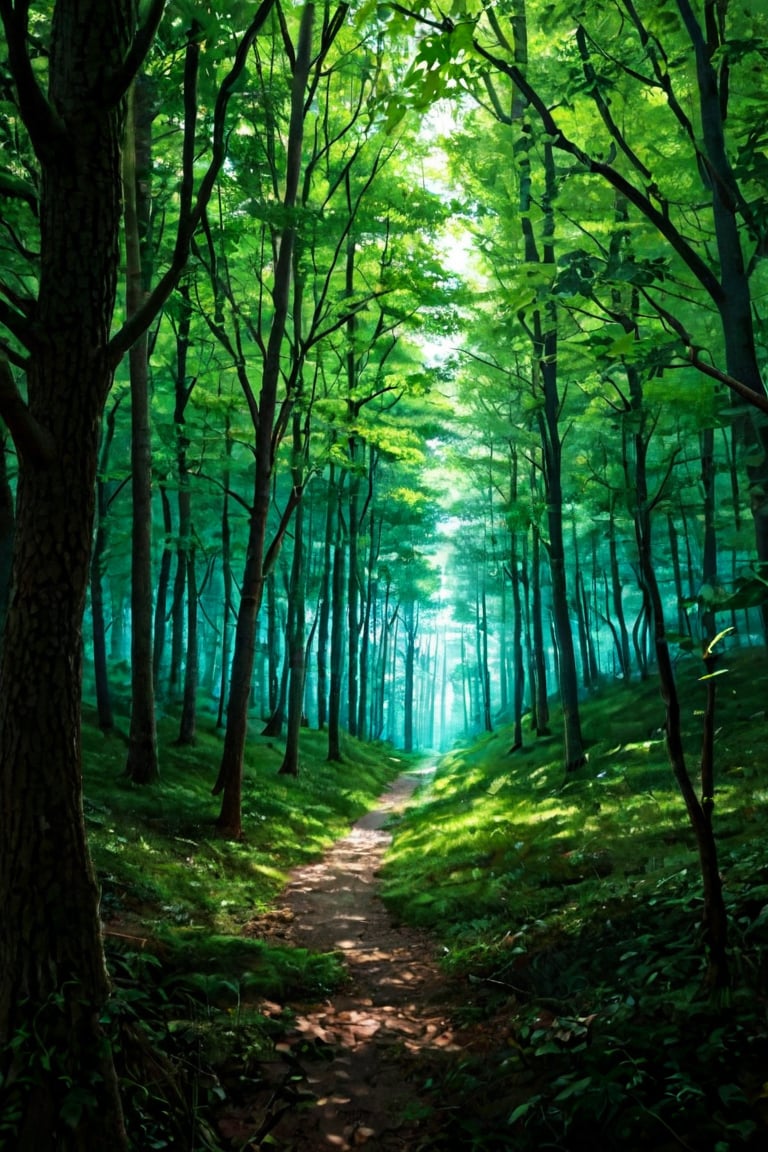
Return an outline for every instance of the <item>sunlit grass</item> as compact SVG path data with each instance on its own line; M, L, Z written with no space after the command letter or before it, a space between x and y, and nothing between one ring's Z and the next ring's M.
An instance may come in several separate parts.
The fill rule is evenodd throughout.
M277 775L283 752L280 741L253 735L247 745L243 792L244 840L238 844L216 838L214 825L221 801L211 794L222 750L222 733L202 728L193 747L175 746L176 727L170 720L161 721L159 735L161 778L157 784L137 787L125 778L126 741L124 729L104 734L92 725L86 709L84 732L84 806L90 846L102 892L102 917L115 939L140 947L159 947L165 964L190 970L213 938L241 940L248 923L273 907L292 867L317 857L375 802L390 780L407 766L407 758L394 757L388 747L368 747L347 740L343 765L327 763L325 736L309 731L302 734L301 771L297 779ZM299 962L292 952L245 940L242 953L213 949L224 964L236 953L250 972L244 955L259 956L257 981L267 993L301 981L297 970L305 971L309 986L317 985L310 961ZM341 969L324 961L320 965L323 987L328 984L328 971Z
M653 885L676 882L687 867L689 883L696 884L697 862L693 834L667 759L662 730L664 714L656 683L609 686L583 706L583 725L590 752L589 765L573 776L563 777L561 741L555 737L540 744L529 734L524 753L508 754L512 735L503 727L467 748L452 751L441 760L435 777L399 828L385 866L385 897L398 915L454 937L464 931L486 948L520 930L520 922L543 917L551 930L572 930L575 907L588 911L610 900L631 905L646 898ZM750 842L758 825L765 827L764 808L768 791L754 788L755 754L754 712L761 710L767 684L762 653L738 652L731 657L731 672L720 693L716 746L717 780L715 824L721 841ZM680 687L690 770L695 782L700 752L703 693L694 659L680 669Z

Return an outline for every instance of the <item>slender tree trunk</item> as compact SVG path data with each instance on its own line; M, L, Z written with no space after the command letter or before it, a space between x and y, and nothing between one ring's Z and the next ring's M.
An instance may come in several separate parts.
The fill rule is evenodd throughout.
M199 673L198 623L198 594L197 590L195 549L190 543L186 551L187 579L187 637L183 695L179 734L176 742L180 745L194 744L196 737L197 694Z
M583 593L583 576L580 558L580 553L576 530L575 515L572 521L572 541L574 562L573 567L573 586L575 590L574 602L576 611L577 623L577 632L582 671L582 681L587 690L594 685L593 667L589 652L589 641L588 620Z
M345 550L341 517L341 487L343 480L342 474L335 489L335 536L333 549L330 660L328 719L328 760L339 763L342 759L341 750L340 722L343 669L343 652L345 611L344 594L345 572Z
M161 684L161 673L164 661L167 629L167 613L168 593L173 553L171 542L173 526L170 500L165 483L159 485L163 520L163 542L155 601L153 652L153 679L157 693Z
M624 681L629 683L631 672L630 643L623 605L623 587L619 570L618 551L615 517L615 498L612 493L611 504L609 510L609 560L613 613L612 618L615 622L617 634L616 638L621 674Z
M270 711L268 719L262 731L262 735L276 738L281 736L286 716L287 694L290 669L290 640L289 636L291 608L290 603L290 586L287 590L286 611L277 605L275 573L270 573L267 583L270 618L268 629L268 645L269 693Z
M350 453L353 464L348 483L347 538L347 582L348 653L347 666L347 726L350 734L357 735L357 713L358 701L360 646L360 628L359 619L360 611L359 534L359 503L360 477L354 471L354 464L356 456L356 443L353 437L350 442Z
M521 592L520 566L518 537L519 531L514 525L510 530L509 542L510 552L510 562L508 572L512 589L513 622L512 631L513 707L513 738L510 751L520 750L523 746L522 716L525 685L525 671L523 647L523 610ZM513 449L510 464L510 502L514 508L518 498L518 465L517 456Z
M294 516L294 545L288 601L287 642L290 675L285 753L280 769L281 774L295 776L299 774L299 740L304 709L306 613L305 573L304 509L301 501ZM295 411L292 419L293 459L292 479L295 488L301 488L304 482L302 461L309 429L302 427L302 418Z
M704 497L703 503L704 535L702 554L702 581L704 589L710 589L714 595L717 584L717 545L715 519L715 486L714 431L711 427L701 431L699 436L701 467L701 478ZM710 602L705 601L702 609L701 622L702 644L704 649L716 634L715 615Z
M448 742L447 715L448 682L448 652L445 633L442 638L442 643L439 648L442 652L442 670L440 678L439 711L440 750L445 750Z
M272 295L273 313L264 362L255 433L254 493L251 508L246 557L235 636L224 748L214 793L223 792L222 805L216 826L220 834L236 840L242 837L242 793L243 759L248 729L248 705L251 693L255 648L256 623L263 596L264 582L269 564L266 539L275 446L274 441L278 388L281 377L281 356L288 318L295 238L295 225L291 218L291 209L295 206L302 163L306 87L311 63L314 4L308 2L303 10L293 65L290 124L288 130L286 180L283 204L289 219L280 237Z
M225 428L227 465L223 474L223 496L221 518L223 596L221 666L217 728L224 727L224 703L226 698L229 674L230 652L230 622L232 611L232 600L233 582L231 548L231 531L229 513L229 495L231 444L229 433L229 416L227 415Z
M535 731L537 736L546 736L550 734L549 723L549 709L547 665L543 623L543 610L541 588L541 546L539 528L534 525L532 544L532 579L531 583L535 674L536 716Z
M683 590L679 550L679 536L671 513L667 513L667 519L668 533L678 614L678 630L681 635L691 635L690 621L684 603L685 598Z
M186 555L182 547L180 537L176 541L175 555L176 563L174 576L173 593L170 617L171 621L171 643L168 688L170 698L176 703L180 697L182 689L182 671L184 658L185 598L187 570L186 565Z
M108 524L109 490L110 486L107 477L108 461L115 428L115 411L114 406L104 423L96 483L96 525L90 571L90 591L93 639L93 661L98 723L102 730L111 730L114 725L108 669L104 599L104 581L109 533Z
M266 583L267 606L266 611L267 637L267 679L269 712L270 718L277 712L280 695L279 691L280 677L280 635L276 577L273 569L269 574Z
M328 494L326 505L325 531L323 542L323 554L319 598L316 660L317 674L317 693L318 727L322 732L326 727L328 711L328 648L330 629L331 607L331 576L332 568L335 500L332 495L335 490L335 469L332 464L329 471Z
M665 625L661 595L657 581L652 549L652 523L649 509L645 473L645 445L638 435L636 460L638 513L636 519L640 565L648 613L653 622L654 643L666 716L665 725L667 748L674 775L684 801L696 840L704 893L703 927L709 967L708 979L713 989L724 989L730 982L727 948L727 917L724 904L716 844L712 822L714 804L713 787L711 778L700 801L697 797L687 768L683 746L680 706ZM714 702L712 697L708 705L712 722Z
M360 738L364 740L371 730L368 720L368 705L370 672L371 620L376 589L376 584L374 575L380 543L381 530L374 517L372 501L373 483L373 465L369 470L369 545L366 569L366 579L363 617L362 621L359 664L360 666L357 732Z
M404 668L404 723L403 748L406 753L414 751L414 677L416 642L416 638L418 630L418 612L414 601L409 601L404 605L403 616L403 621L405 645Z
M131 390L131 481L132 503L131 594L131 713L126 773L133 783L148 784L159 778L153 670L153 608L151 491L152 463L148 346L147 334L145 330L129 350ZM148 178L150 163L152 112L147 106L146 87L136 78L128 113L124 167L127 303L128 317L134 316L144 301L148 288L145 252L149 213Z
M487 732L493 731L492 716L491 685L488 652L488 631L487 600L485 582L485 574L483 573L479 591L477 629L478 653L478 676L482 706L483 729Z
M196 731L196 707L199 669L198 642L198 603L195 560L194 531L192 517L192 497L187 459L189 443L186 427L186 408L195 383L188 378L188 354L190 339L192 309L189 285L185 282L180 285L177 293L181 304L180 317L176 326L176 351L174 424L176 439L176 466L178 486L178 557L180 598L186 602L186 640L180 726L178 741L181 745L194 743Z

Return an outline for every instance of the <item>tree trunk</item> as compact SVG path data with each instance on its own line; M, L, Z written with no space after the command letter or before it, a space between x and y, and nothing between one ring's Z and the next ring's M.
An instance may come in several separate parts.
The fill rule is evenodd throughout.
M520 530L514 525L510 530L509 541L510 557L508 573L512 589L513 612L512 631L513 699L513 738L510 751L519 751L523 746L522 718L525 683L523 643L523 608L521 594L520 563L518 538ZM510 502L513 508L518 499L518 464L517 455L513 448L510 463Z
M343 650L345 615L344 581L345 575L345 550L341 517L341 495L342 475L335 490L335 518L336 522L332 569L331 592L332 601L331 613L330 663L328 717L328 761L341 762L340 714L343 672Z
M133 783L148 784L159 778L153 670L153 607L151 478L152 464L148 344L146 329L129 350L131 393L131 480L132 504L131 595L131 713L126 774ZM137 79L132 89L127 121L124 172L127 302L128 319L136 314L144 302L148 287L144 257L147 233L149 202L147 192L147 177L150 167L151 127L152 117L146 106L145 91Z
M702 554L702 579L703 589L715 592L717 584L717 544L715 520L715 490L714 429L708 428L699 433L702 487L704 496L703 505L704 535ZM705 596L701 611L701 639L703 649L716 635L715 614L712 608L712 601Z
M293 65L290 124L288 129L286 181L283 202L288 218L279 240L272 295L273 315L265 353L255 432L254 491L250 514L247 550L235 636L224 748L214 793L223 792L222 805L217 824L219 834L234 839L242 837L242 778L254 660L256 624L268 568L266 538L275 448L274 437L278 390L281 374L281 357L289 310L295 231L291 210L295 206L301 170L306 88L311 59L315 6L308 2L303 10Z
M98 890L87 852L83 817L81 743L82 621L90 564L99 425L114 370L106 349L115 303L122 207L120 149L124 122L118 93L112 99L103 86L127 56L136 22L135 5L127 0L82 0L78 4L60 2L55 6L49 62L49 105L37 88L30 71L25 101L43 171L40 187L41 254L35 340L27 368L29 424L14 434L20 458L12 579L0 673L0 993L0 1073L16 1123L13 1152L81 1152L85 1149L128 1149L111 1052L100 1022L109 991L98 914ZM3 5L6 36L26 49L18 8ZM85 1107L72 1124L73 1108L85 1100Z
M189 381L187 367L192 311L189 286L186 282L180 285L178 293L181 303L181 312L176 329L176 349L174 423L176 442L176 465L178 488L178 559L180 576L179 591L186 594L186 650L179 737L178 744L191 744L195 741L198 676L198 603L195 562L194 532L192 518L192 498L187 460L188 437L186 430L186 409L195 381Z
M222 477L223 493L221 520L222 555L223 600L221 662L221 672L217 721L217 728L223 727L224 719L224 704L226 697L229 673L230 653L230 621L232 610L232 597L233 581L231 555L231 531L229 515L229 481L230 475L229 462L231 455L231 438L229 434L229 414L226 418L226 452L227 466Z
M108 671L103 581L106 570L106 557L108 541L108 530L107 523L109 499L109 486L106 476L111 443L114 432L114 409L102 432L96 487L96 524L90 570L90 593L93 640L93 663L98 722L100 729L107 731L114 727Z
M358 716L357 732L360 738L365 739L372 729L368 714L368 701L369 697L371 622L376 586L374 575L380 546L381 528L374 518L372 502L373 484L373 464L369 470L369 543L364 603L359 659L360 674L359 679Z
M328 650L331 610L331 581L335 501L331 495L335 489L335 469L332 463L329 470L328 493L326 505L325 531L323 543L323 554L319 598L316 660L317 674L317 694L318 728L322 732L327 725L328 707Z
M294 519L294 547L290 581L288 616L286 637L290 675L286 739L284 756L279 774L299 776L299 742L303 713L305 678L305 639L306 627L305 616L304 513L303 504L299 502ZM294 413L293 422L293 485L301 487L303 483L303 470L300 463L304 449L304 440L301 417Z
M534 525L533 530L532 557L532 579L531 583L535 677L536 721L534 729L538 737L550 735L549 720L548 678L543 623L543 610L541 590L541 545L539 528Z
M167 627L167 611L168 593L173 552L171 542L173 526L170 500L165 483L161 482L159 487L163 520L163 542L155 601L153 649L153 678L157 696L161 683L161 673L165 656L165 650Z
M406 753L414 751L414 676L416 637L418 630L418 616L416 606L413 601L408 601L404 608L403 621L405 637L404 680L404 727L403 748Z
M179 733L177 741L178 745L190 745L195 742L196 736L197 693L199 672L198 629L198 597L196 575L196 557L194 547L190 544L186 551L187 579L187 635L184 683Z
M2 646L2 633L8 608L14 529L14 499L9 480L7 462L9 447L4 427L0 426L0 650Z
M619 570L618 549L616 534L615 511L615 498L612 492L611 504L609 510L609 560L613 617L617 633L616 640L620 669L623 680L629 683L631 670L629 632L627 628L623 605L623 587Z

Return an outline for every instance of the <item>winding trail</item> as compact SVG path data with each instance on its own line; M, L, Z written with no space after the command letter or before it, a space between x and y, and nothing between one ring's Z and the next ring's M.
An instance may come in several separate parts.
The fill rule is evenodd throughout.
M278 1049L290 1068L300 1064L305 1079L292 1106L274 1110L269 1129L270 1147L300 1152L344 1152L364 1146L369 1152L402 1152L419 1148L428 1116L419 1093L434 1063L465 1047L451 1022L444 979L434 959L434 944L422 932L394 923L377 891L377 873L391 836L384 826L406 807L414 789L430 768L399 777L371 811L317 863L293 870L280 907L264 930L310 950L342 952L350 977L348 986L331 1000L310 1006L294 1004L295 1026ZM266 1011L282 1012L285 1005L266 1006ZM257 1142L245 1145L250 1149L263 1146Z

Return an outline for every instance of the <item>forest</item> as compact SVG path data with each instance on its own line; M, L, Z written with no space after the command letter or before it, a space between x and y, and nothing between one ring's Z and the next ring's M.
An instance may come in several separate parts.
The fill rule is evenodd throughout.
M768 786L764 778L768 604L768 2L749 0L0 0L0 1150L11 1152L226 1152L231 1149L522 1152L528 1149L723 1152L763 1149L768 1127Z

